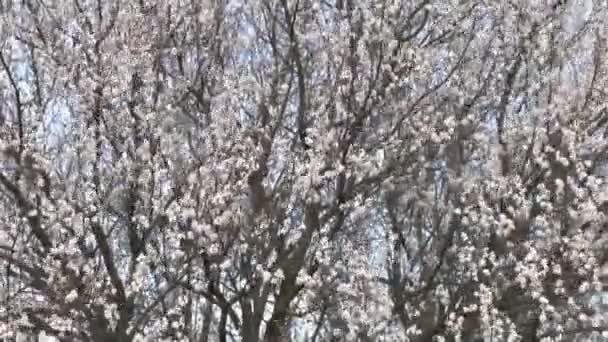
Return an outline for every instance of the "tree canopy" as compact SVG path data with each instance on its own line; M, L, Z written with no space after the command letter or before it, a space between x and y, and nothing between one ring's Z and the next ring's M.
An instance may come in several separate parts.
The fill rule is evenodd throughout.
M12 340L17 332L52 336L61 341L186 341L190 342L385 341L577 341L608 333L608 319L602 296L607 279L608 239L608 145L607 74L608 2L597 0L363 0L139 0L0 0L0 338Z

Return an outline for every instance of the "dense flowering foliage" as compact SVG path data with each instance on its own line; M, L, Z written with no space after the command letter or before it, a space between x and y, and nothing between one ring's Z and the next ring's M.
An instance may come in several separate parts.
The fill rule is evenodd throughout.
M27 0L0 2L0 338L12 339L17 333L50 335L60 341L232 341L255 342L318 341L470 341L487 338L493 341L574 341L608 333L608 318L601 303L607 274L608 174L607 46L608 3L598 0L532 0L484 1L448 0L257 0Z

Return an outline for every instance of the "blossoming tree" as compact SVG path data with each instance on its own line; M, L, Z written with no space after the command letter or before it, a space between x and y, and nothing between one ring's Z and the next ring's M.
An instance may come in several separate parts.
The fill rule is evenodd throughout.
M0 3L0 305L0 337L10 339L18 332L51 336L61 341L469 341L486 337L496 341L572 341L608 330L605 313L593 302L603 290L606 249L608 114L605 103L608 14L606 1L515 0L503 1L376 0L362 1L263 0L255 1L217 0L28 0Z

